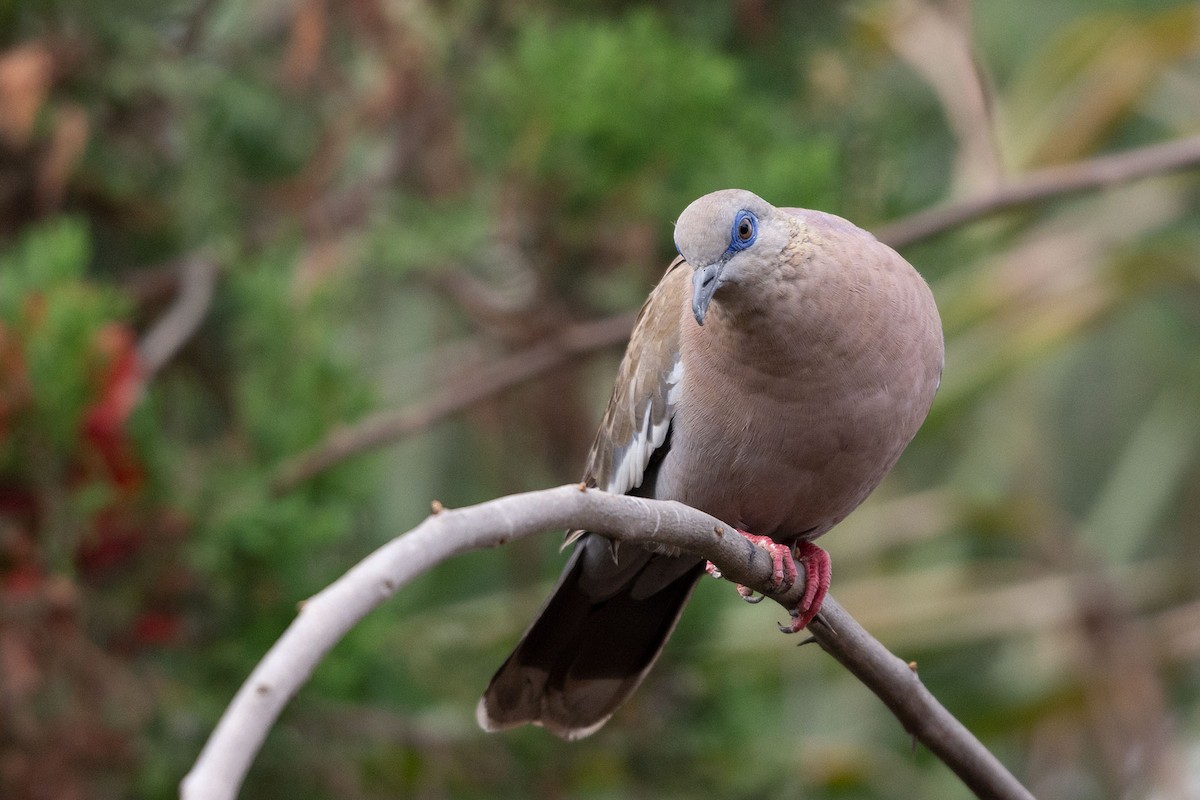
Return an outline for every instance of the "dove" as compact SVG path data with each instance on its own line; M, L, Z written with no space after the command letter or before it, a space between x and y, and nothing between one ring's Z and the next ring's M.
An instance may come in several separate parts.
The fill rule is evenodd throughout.
M866 231L839 217L814 210L775 207L749 191L734 189L707 194L686 207L675 225L676 257L642 308L636 320L610 399L587 460L583 483L606 491L685 503L718 518L772 554L774 588L782 592L804 577L804 594L786 631L800 631L818 613L832 577L829 556L814 543L858 506L888 473L919 429L934 399L943 367L943 339L939 314L927 283L905 259ZM571 741L597 731L644 679L671 634L700 576L713 566L690 554L573 531L574 549L557 584L512 654L497 671L477 707L477 721L488 732L531 723Z

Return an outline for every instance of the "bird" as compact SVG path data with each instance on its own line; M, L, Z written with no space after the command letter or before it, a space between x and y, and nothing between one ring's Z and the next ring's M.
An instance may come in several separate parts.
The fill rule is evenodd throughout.
M868 232L833 214L798 208L777 208L747 190L727 189L704 195L687 206L675 224L676 257L639 312L607 407L586 462L584 485L616 493L679 501L718 518L772 554L772 587L785 592L802 573L808 585L786 631L800 631L818 613L831 577L830 557L814 543L858 506L892 468L925 419L940 382L944 357L942 326L927 281L902 257ZM556 586L508 659L498 668L477 707L477 721L486 732L531 723L569 741L596 732L639 685L662 651L701 575L716 570L698 557L666 548L616 542L594 533L571 531L574 548Z

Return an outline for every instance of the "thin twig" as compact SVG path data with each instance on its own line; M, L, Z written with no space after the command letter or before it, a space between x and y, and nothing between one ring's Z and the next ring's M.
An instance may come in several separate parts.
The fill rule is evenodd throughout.
M1138 179L1200 166L1200 135L1103 156L1073 164L1046 168L1027 174L993 191L965 201L919 212L884 226L876 232L877 238L895 248L902 248L946 232L991 214L1055 197L1105 187Z
M898 55L922 77L936 95L949 127L957 140L953 184L955 188L979 189L996 187L1003 173L1002 161L995 131L992 93L977 54L977 40L972 34L972 12L969 0L952 0L952 2L910 2L889 4L890 22L882 26L882 32Z
M202 0L195 7L185 20L185 26L179 39L178 46L179 53L185 56L193 53L200 41L204 30L210 19L212 11L216 4L216 0Z
M634 314L621 314L616 316L574 325L557 335L480 367L465 370L457 377L448 381L423 400L407 407L377 412L356 423L337 428L313 448L290 459L278 469L272 481L273 492L283 494L348 458L385 445L425 428L446 417L539 376L569 362L577 356L622 343L627 339L634 320Z
M364 616L418 576L451 557L551 530L586 529L617 538L670 545L714 562L726 579L769 593L773 567L769 556L713 517L674 501L657 501L582 489L574 485L510 496L458 510L440 510L416 528L381 547L301 607L300 613L247 679L231 703L180 788L183 800L226 800L234 797L273 723L327 652ZM887 704L905 728L951 768L978 797L1032 800L1032 795L925 689L916 673L862 629L843 608L827 596L822 609L823 622L809 627L820 644ZM786 593L773 598L785 606L795 605L805 587L799 582Z
M882 700L912 736L923 744L949 767L978 798L1022 798L1033 800L1032 794L951 714L943 707L924 685L911 665L895 656L858 624L856 620L831 597L827 596L817 617L808 628L818 644Z
M219 268L215 261L207 257L198 255L188 258L182 265L180 282L175 300L165 313L158 319L138 343L137 352L143 375L143 383L148 383L155 374L169 362L195 332L204 318L210 305Z

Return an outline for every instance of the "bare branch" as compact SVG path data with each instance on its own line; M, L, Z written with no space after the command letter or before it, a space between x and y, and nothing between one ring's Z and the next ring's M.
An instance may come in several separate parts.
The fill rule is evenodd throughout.
M940 704L919 679L915 664L901 661L858 624L856 620L828 595L822 606L822 611L808 628L818 644L882 700L911 735L923 744L950 768L978 798L1016 799L1034 800L1032 794L948 711Z
M383 546L301 607L300 613L248 678L230 704L180 789L183 800L224 800L235 797L247 771L273 723L326 653L364 616L418 576L453 556L551 530L586 529L618 538L671 545L713 561L727 579L769 593L771 557L715 518L679 503L616 495L572 485L511 496L454 511L440 510L416 528ZM823 620L809 627L817 642L882 699L910 733L946 763L978 797L1032 800L1032 795L927 691L912 668L890 653L829 596L822 609ZM773 598L785 606L794 605L805 587L799 582L787 593Z
M466 370L437 389L427 399L406 407L377 412L356 423L337 428L313 448L290 459L278 469L272 483L273 491L281 495L348 458L381 447L427 427L444 418L568 363L574 357L625 342L634 321L634 314L621 315L577 324L550 338L481 366Z
M893 49L926 81L937 96L949 127L958 141L952 194L959 195L958 189L977 190L994 188L1001 179L1003 168L995 132L992 94L976 52L976 41L972 35L971 8L968 0L935 3L922 0L890 3L884 13L888 19L882 31Z
M962 202L922 211L887 225L876 232L877 238L895 248L902 248L946 232L991 214L1055 197L1099 188L1200 166L1200 135L1153 145L1066 165L1046 168L1028 174L1000 187L996 190Z
M169 308L141 339L137 346L138 356L143 368L143 380L146 384L172 358L194 333L202 321L210 305L219 268L216 262L204 256L193 256L185 261L181 269L181 278L176 298Z

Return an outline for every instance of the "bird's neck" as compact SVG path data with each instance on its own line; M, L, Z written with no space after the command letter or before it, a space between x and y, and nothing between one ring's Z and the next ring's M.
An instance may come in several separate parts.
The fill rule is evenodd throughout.
M691 325L689 343L702 359L710 355L714 361L737 364L765 375L792 376L820 365L813 362L823 354L845 352L846 348L838 340L844 337L844 321L833 320L829 308L846 308L845 304L815 302L801 282L788 282L775 287L771 298L757 298L754 293L733 293L713 300L703 327Z

